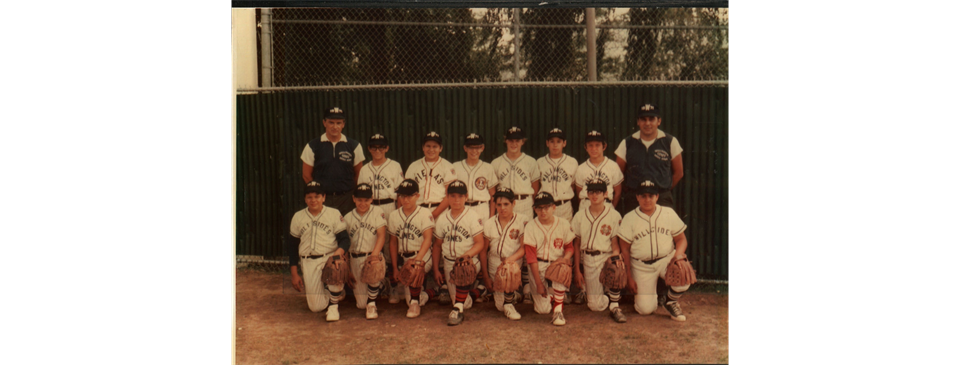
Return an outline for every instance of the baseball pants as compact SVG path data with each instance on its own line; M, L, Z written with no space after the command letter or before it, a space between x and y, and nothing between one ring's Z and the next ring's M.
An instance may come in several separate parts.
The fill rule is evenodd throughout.
M612 252L602 253L596 256L592 256L581 252L581 262L583 265L583 272L585 284L587 304L589 309L593 311L602 311L606 309L609 303L609 298L604 292L604 286L600 283L599 276L602 268L607 259L612 255Z
M447 288L451 298L456 298L456 285L453 285L450 278L455 262L447 259L448 258L443 258L444 265L443 269L444 275L444 279L447 284ZM476 272L480 273L481 267L478 257L471 258L475 267ZM466 300L464 304L464 309L469 309L472 307L473 301L469 295L468 295ZM472 288L473 284L470 285Z
M358 308L365 309L368 303L369 291L368 285L361 280L362 275L361 275L363 267L368 256L364 257L356 258L351 257L350 260L351 270L356 280L353 290L354 295ZM376 286L382 286L379 282Z
M515 204L514 213L526 215L531 221L534 217L533 204L533 197L531 196L525 199L516 199Z
M568 222L572 221L574 214L572 205L572 201L568 201L568 202L558 205L554 213L554 216L563 218L567 220Z
M467 206L468 210L474 211L481 220L481 227L490 217L489 204L488 202L484 202L474 206Z
M433 279L429 279L433 276L432 271L432 256L431 251L427 251L425 258L425 262L424 269L426 274L424 280L424 282L421 288L419 301L420 307L426 304L429 298L429 297L425 290L427 282ZM411 299L410 287L402 284L397 284L403 286L405 299L408 306L410 305ZM402 266L398 267L398 268L402 269Z
M488 272L491 279L496 276L496 272L502 262L501 257L493 254L488 254ZM493 292L493 296L495 304L497 310L502 312L505 300L504 293L502 292Z
M388 233L382 250L386 265L390 265L392 262L392 260L389 249L389 245L390 239ZM386 204L380 205L375 205L383 211L384 215L384 219L387 219L392 212L397 209L394 202Z
M325 287L325 284L321 281L322 271L328 257L325 256L318 259L302 258L300 262L305 286L306 297L309 309L313 312L319 312L327 308L330 303L331 297L330 291L341 293L339 300L342 300L344 296L343 291L343 285Z
M545 277L545 273L549 263L541 261L538 261L538 266L541 282L547 290L547 297L543 297L538 293L532 272L529 273L531 296L533 300L535 312L539 314L548 314L552 312L552 307L551 298L558 293L563 293L567 291L567 287L559 283L548 281ZM532 266L530 268L532 271Z
M666 256L648 265L639 260L631 259L631 271L633 278L637 285L638 292L635 298L635 302L634 306L637 312L644 315L653 313L657 308L657 296L656 287L658 278L665 278L666 269L675 253L675 250ZM682 286L671 286L670 288L677 293L682 293L689 289L689 285Z

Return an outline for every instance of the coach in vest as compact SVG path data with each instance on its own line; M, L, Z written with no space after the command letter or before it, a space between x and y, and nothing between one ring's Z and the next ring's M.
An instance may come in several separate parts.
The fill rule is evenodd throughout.
M325 134L309 142L305 147L301 155L303 163L302 176L306 184L312 181L318 181L327 194L323 205L337 209L344 216L354 209L355 205L352 199L352 193L365 158L361 146L357 140L351 139L341 133L345 123L345 113L340 107L332 107L325 111L323 122L325 129Z
M678 141L675 137L660 130L661 119L660 110L656 105L645 103L639 108L637 124L639 131L624 139L615 151L616 161L625 177L621 205L621 214L626 214L638 207L636 193L642 180L641 176L648 176L653 178L654 182L662 192L659 197L658 204L676 209L670 190L678 183L683 176L683 165L681 155L682 149Z

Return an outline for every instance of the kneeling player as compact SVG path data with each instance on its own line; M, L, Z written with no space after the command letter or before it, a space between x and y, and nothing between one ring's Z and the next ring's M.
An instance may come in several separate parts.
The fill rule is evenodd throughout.
M526 260L530 268L529 273L531 282L535 283L537 291L532 297L535 311L540 314L550 313L552 305L553 317L552 323L559 326L565 324L565 319L562 313L564 294L568 286L554 281L548 281L545 276L548 266L555 261L563 260L568 266L573 255L573 244L574 235L568 221L553 215L556 209L555 201L552 195L548 193L542 192L537 194L534 200L534 210L538 216L525 226L523 240ZM552 290L548 293L547 287Z
M495 274L501 264L524 264L521 260L524 254L523 245L523 232L528 220L527 216L517 214L512 211L515 206L516 196L510 188L498 187L493 199L498 213L484 223L484 242L487 249L487 261L483 262L483 253L481 257L482 271L487 279ZM521 317L514 307L515 294L521 295L512 291L508 293L498 292L493 293L496 308L501 311L512 320L519 320Z
M392 269L395 280L400 281L400 266L407 260L421 260L425 261L423 269L428 272L432 268L433 262L430 252L432 247L431 242L432 233L434 228L434 220L430 210L416 205L419 197L419 188L417 182L411 179L406 179L400 183L397 189L397 196L402 206L389 215L387 220L390 236L390 250L393 262L397 264ZM427 292L422 290L422 285L418 287L412 287L404 285L404 291L408 307L407 318L414 318L420 316L420 307L426 304L430 297Z
M610 205L606 203L607 183L601 179L587 180L586 187L590 204L588 208L579 210L574 217L571 225L576 238L574 244L576 254L573 267L575 271L574 277L579 287L586 291L587 306L593 311L604 311L609 305L611 318L620 323L627 321L619 307L620 289L612 290L606 295L600 281L600 271L608 258L620 255L620 249L617 237L621 215ZM584 272L580 272L579 263L583 262Z
M437 283L441 284L449 281L450 294L454 298L454 308L448 319L448 325L458 325L464 320L464 310L472 307L472 300L468 292L472 288L477 276L475 271L463 282L458 283L453 277L454 264L459 260L465 260L477 270L481 268L479 261L476 257L484 248L481 234L483 230L481 218L473 211L464 209L468 191L466 185L463 181L455 180L448 185L446 193L450 209L441 214L436 223L434 233L433 262L443 262L443 275L439 269L439 265L435 266L433 272Z
M372 206L373 187L368 184L362 183L355 188L353 198L356 208L344 218L351 239L351 243L349 251L351 270L355 278L361 278L364 265L367 260L383 259L381 253L385 242L386 222L382 210L376 206ZM375 301L378 297L382 286L380 282L369 286L361 280L357 280L354 290L354 294L357 303L357 307L361 309L366 308L366 319L374 319L378 317Z

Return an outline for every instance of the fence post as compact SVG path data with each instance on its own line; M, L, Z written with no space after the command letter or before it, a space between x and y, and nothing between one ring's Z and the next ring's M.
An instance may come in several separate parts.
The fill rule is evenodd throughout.
M261 47L262 87L272 87L272 80L273 60L272 55L273 51L272 40L272 8L263 8L261 11L261 26L260 30L261 34Z
M595 12L595 8L586 8L586 31L587 57L588 77L589 81L597 81L596 54L596 35Z
M519 71L520 73L520 35L519 31L520 13L520 8L514 8L513 10L514 20L513 24L514 40L515 53L514 54L514 81L520 82Z

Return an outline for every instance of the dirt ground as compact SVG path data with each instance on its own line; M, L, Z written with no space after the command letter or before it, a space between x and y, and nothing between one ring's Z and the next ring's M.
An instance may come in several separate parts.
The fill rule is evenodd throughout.
M632 309L632 299L623 305L628 322L620 325L611 320L607 312L592 312L584 305L564 305L567 325L560 327L550 325L551 315L537 315L529 302L516 306L523 318L519 321L511 321L497 311L492 302L477 303L465 313L465 320L460 326L450 327L445 324L452 306L442 306L432 301L425 305L419 318L407 319L405 304L390 304L385 300L378 300L379 319L367 320L352 298L340 305L341 321L325 323L325 314L309 312L304 296L293 289L288 274L240 268L236 276L236 364L388 363L728 363L728 295L711 288L692 289L680 299L687 322L673 321L662 307L651 316L642 316Z

